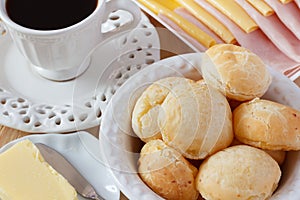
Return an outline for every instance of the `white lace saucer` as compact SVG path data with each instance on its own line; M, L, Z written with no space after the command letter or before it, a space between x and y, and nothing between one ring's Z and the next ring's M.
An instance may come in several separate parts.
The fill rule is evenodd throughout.
M157 32L144 14L141 21L137 28L128 33L124 33L114 38L99 45L92 54L90 66L86 72L79 77L73 80L64 82L56 82L45 79L39 76L26 61L13 44L9 34L0 37L0 124L10 127L28 132L68 132L77 130L81 130L99 125L104 110L111 97L115 92L129 77L142 68L160 59L159 50L160 46ZM124 11L116 11L111 14L109 19L102 27L108 31L127 23L130 18L130 14Z

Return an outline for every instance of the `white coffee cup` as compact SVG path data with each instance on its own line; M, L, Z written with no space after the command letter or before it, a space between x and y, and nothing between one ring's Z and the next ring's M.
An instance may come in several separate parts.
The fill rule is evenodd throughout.
M10 35L16 46L32 65L35 70L42 76L48 79L56 81L63 81L72 79L80 75L88 68L90 61L90 55L92 51L98 44L114 35L119 34L124 31L129 31L137 26L141 18L141 14L140 10L136 4L130 0L114 0L108 1L102 0L98 0L96 9L87 17L81 21L75 24L65 28L54 30L36 30L24 27L11 20L6 11L6 0L0 0L0 27L3 22L3 26ZM130 12L134 19L129 23L114 30L114 31L103 33L101 26L107 19L109 14L116 10L124 10Z

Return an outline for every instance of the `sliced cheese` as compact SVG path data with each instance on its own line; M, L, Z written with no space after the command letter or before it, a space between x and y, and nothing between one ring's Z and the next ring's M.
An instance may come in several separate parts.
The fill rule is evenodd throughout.
M234 22L242 29L247 33L249 33L257 29L259 27L258 26L251 17L247 14L245 10L238 5L235 1L236 0L205 0L207 1L217 9L227 16L229 18Z
M274 10L265 2L262 0L247 0L254 8L258 10L261 14L265 16L269 16L273 14L274 14Z
M160 14L164 15L170 19L174 22L183 30L203 45L208 48L216 44L216 41L209 35L200 29L195 25L184 18L167 7L161 4L154 0L137 0L141 3L151 11L157 15Z
M280 0L281 3L286 4L291 2L292 1L294 0Z
M157 0L159 1L155 0L160 4L165 7L173 11L174 10L179 7L181 7L181 5L175 0Z
M57 172L47 163L44 160L36 146L28 140L19 142L0 155L0 199L5 200L21 199L26 200L73 200L77 199L77 194L75 190L68 182L68 181Z
M194 1L192 0L177 0L181 5L181 6L185 8L193 15L204 24L214 32L222 39L227 43L231 43L232 44L236 43L236 40L232 33L228 30L226 26L224 25L219 21L212 15L202 7Z

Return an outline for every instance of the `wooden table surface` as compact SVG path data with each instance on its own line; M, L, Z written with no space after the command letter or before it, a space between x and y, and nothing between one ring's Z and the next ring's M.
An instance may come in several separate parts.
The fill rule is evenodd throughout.
M160 36L161 41L161 58L164 58L169 57L175 55L172 50L172 48L170 48L170 44L182 47L181 52L176 51L177 55L179 53L186 53L193 52L193 50L186 46L186 45L170 32L169 34L164 33L164 35L160 35L160 33L158 32ZM30 133L25 132L21 131L11 128L0 125L0 148L4 145L13 140L30 134ZM155 27L162 28L162 25L154 19L149 16L148 16L150 20ZM95 127L93 128L86 130L92 134L93 132L97 138L97 134L94 133L97 131L99 127ZM300 78L299 78L295 80L295 82L299 87L300 85ZM125 199L127 198L122 195L121 194L121 199ZM164 36L165 38L165 35L168 35L168 39L163 39ZM167 30L163 30L167 32L169 31Z

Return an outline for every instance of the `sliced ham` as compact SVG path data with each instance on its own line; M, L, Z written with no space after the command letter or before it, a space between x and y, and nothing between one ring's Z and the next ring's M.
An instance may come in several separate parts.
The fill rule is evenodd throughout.
M300 65L299 65L295 67L290 69L290 70L285 71L284 74L285 75L289 77L293 82L296 78L300 77Z
M284 54L297 62L300 62L300 40L298 40L292 32L287 28L285 26L276 15L268 16L270 17L265 17L258 12L251 5L246 2L246 0L236 0L236 2L240 4L254 20L259 26L260 28L269 38Z
M174 30L178 33L186 40L192 45L200 52L202 52L208 49L201 44L195 39L188 34L183 30L174 22L166 16L162 14L158 14L158 17L167 24Z
M265 0L272 8L275 12L279 18L286 27L290 29L293 34L299 39L300 39L300 11L296 4L293 2L287 4L283 4L278 1L270 0Z
M258 55L262 58L266 64L279 71L283 73L287 72L286 75L289 75L288 72L296 68L300 64L293 60L288 57L278 49L260 29L259 29L248 34L242 30L233 22L223 14L204 0L196 0L196 2L203 6L207 10L226 26L233 34L237 40L240 45L247 48Z
M217 42L218 43L224 43L224 41L218 37L215 33L206 26L191 14L185 8L181 7L180 7L176 9L175 8L174 12L180 15L195 25L208 34L214 38Z

